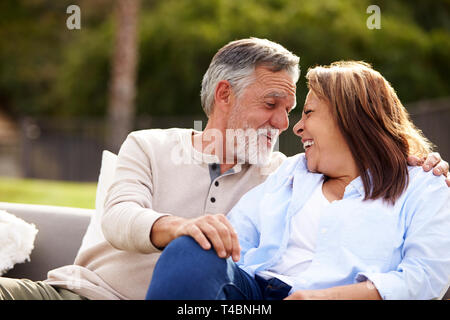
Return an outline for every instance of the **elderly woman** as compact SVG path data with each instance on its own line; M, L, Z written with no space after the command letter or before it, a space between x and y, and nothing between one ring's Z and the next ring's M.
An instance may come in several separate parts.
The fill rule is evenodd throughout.
M147 297L151 299L426 299L438 298L446 291L450 278L450 222L449 191L443 178L426 173L419 167L409 167L406 160L409 154L424 156L430 152L430 144L414 126L392 87L381 75L367 64L360 62L338 62L326 67L317 67L309 70L307 76L309 87L302 118L294 127L294 133L300 137L306 152L287 159L280 168L263 183L244 195L228 216L238 235L241 248L240 260L236 263L229 259L221 259L211 250L203 250L192 238L182 237L172 241L164 251L156 267ZM175 264L182 264L185 272L170 272ZM183 264L189 256L195 256L195 266Z

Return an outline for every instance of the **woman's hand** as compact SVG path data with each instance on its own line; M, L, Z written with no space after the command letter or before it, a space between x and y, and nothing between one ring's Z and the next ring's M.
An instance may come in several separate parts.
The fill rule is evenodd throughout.
M417 166L421 165L423 168L423 170L427 172L433 169L433 175L439 176L442 174L447 177L446 180L447 185L450 187L450 178L448 177L449 167L449 163L441 159L440 153L434 152L428 155L426 159L420 159L417 157L412 155L407 158L408 164L412 166Z

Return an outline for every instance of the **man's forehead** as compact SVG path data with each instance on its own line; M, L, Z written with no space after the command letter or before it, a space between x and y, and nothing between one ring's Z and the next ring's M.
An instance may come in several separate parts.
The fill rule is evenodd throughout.
M269 90L264 94L264 96L262 97L267 98L284 99L289 101L291 104L295 105L296 103L296 98L295 91L291 91L287 92L284 90L283 91L279 90Z
M267 93L266 93L264 97L271 98L269 97L278 98L287 98L292 97L292 94L288 94L284 92L278 91L271 91Z
M254 84L263 92L264 96L279 98L295 97L296 91L296 84L288 77L275 77L265 76L267 77L262 77L256 80Z

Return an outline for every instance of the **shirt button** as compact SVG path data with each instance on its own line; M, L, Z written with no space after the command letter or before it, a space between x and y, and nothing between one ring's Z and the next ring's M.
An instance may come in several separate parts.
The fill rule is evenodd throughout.
M322 228L321 231L322 234L325 234L327 232L327 228Z
M217 181L215 181L215 185L216 187L219 186L219 182Z
M216 200L213 196L210 200L213 204Z

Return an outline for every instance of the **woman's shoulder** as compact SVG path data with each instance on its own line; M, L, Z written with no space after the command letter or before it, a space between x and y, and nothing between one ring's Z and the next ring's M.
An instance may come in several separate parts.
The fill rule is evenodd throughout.
M294 175L305 174L309 173L307 169L305 154L301 153L293 156L287 157L278 168L278 169L271 174L269 176L265 182L266 185L270 185L272 189L284 184L288 180L292 179Z
M439 208L450 201L450 190L447 186L444 176L436 176L430 171L426 172L419 166L415 167L408 167L409 173L409 181L405 194L404 192L405 199L404 208L427 207L427 211L431 212L433 207Z
M294 174L295 171L300 170L305 170L307 169L306 164L306 160L304 152L293 156L287 157L282 163L278 169L273 173L274 175L283 176L288 176Z
M425 186L429 188L438 189L443 189L441 190L449 191L443 175L439 176L434 175L431 171L427 172L423 170L422 166L408 166L409 176L409 180L408 189L421 188Z

